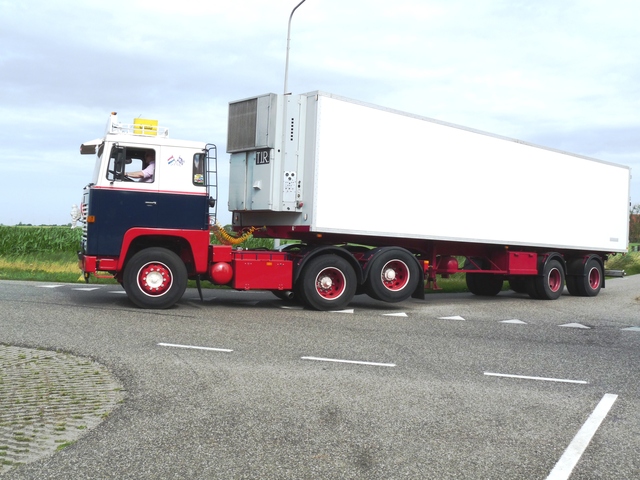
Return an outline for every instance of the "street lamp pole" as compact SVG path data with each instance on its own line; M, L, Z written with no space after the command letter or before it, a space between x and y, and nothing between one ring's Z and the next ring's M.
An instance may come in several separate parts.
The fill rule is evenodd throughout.
M306 0L302 0L292 11L289 18L288 27L287 39L286 56L285 68L284 87L284 94L287 95L288 91L288 67L289 61L290 39L290 35L292 18L294 13Z
M288 26L287 36L286 57L285 65L284 84L284 93L285 97L288 93L288 66L289 62L290 40L290 35L292 18L295 11L307 0L301 0L291 12L289 19ZM280 239L274 239L274 248L278 248L280 245ZM284 123L283 128L283 132L287 131L286 130L286 117L287 116L283 115ZM284 145L284 133L283 135L283 147Z

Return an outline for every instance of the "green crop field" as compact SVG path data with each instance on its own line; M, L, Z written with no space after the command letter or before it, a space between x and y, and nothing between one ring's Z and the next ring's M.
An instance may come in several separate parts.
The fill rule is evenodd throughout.
M76 253L80 244L82 233L80 228L61 227L0 226L0 256L35 255L45 253Z
M0 279L43 281L54 282L85 282L78 267L77 253L80 248L82 233L80 228L71 229L67 226L36 227L30 226L0 226ZM273 248L273 240L255 238L251 237L241 245L245 248ZM91 283L115 283L115 280L105 279L98 279L91 277ZM220 243L212 234L212 243Z

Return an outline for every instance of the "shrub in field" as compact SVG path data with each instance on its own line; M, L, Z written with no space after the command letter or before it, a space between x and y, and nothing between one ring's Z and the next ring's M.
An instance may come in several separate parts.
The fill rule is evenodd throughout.
M33 254L67 252L70 253L76 252L79 248L82 234L81 228L73 229L63 226L55 227L5 226L0 226L0 255L5 256L28 255Z
M605 269L618 270L624 270L627 276L628 275L640 274L640 252L635 251L624 255L617 255L609 257L605 265Z

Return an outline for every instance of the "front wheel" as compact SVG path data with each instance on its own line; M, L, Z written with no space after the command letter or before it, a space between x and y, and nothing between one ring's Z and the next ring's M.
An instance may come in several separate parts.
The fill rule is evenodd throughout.
M321 311L342 309L350 303L356 293L356 275L352 267L346 259L336 255L323 255L310 260L301 273L297 286L295 296L310 308Z
M186 266L177 254L164 248L153 247L145 249L135 254L129 261L124 270L123 285L130 300L139 307L151 309L164 309L173 306L183 295L186 289L188 276Z

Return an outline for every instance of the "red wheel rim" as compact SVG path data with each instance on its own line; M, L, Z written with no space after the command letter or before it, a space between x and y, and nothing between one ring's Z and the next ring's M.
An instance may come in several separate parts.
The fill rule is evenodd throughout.
M553 292L557 292L561 288L562 284L562 276L559 270L554 268L549 272L548 281L549 289Z
M321 297L327 300L334 300L340 297L344 293L346 286L346 279L342 271L333 267L327 267L319 272L315 279L316 291Z
M146 264L139 270L138 277L138 284L142 292L150 296L161 296L167 292L170 288L172 283L172 277L170 269L164 264L156 262L151 262Z
M588 280L590 287L592 290L596 290L599 288L601 280L600 272L598 268L594 267L589 272L588 276Z
M399 260L391 260L384 265L381 271L381 281L385 288L391 291L400 291L407 285L410 279L410 272L408 266L403 262Z

